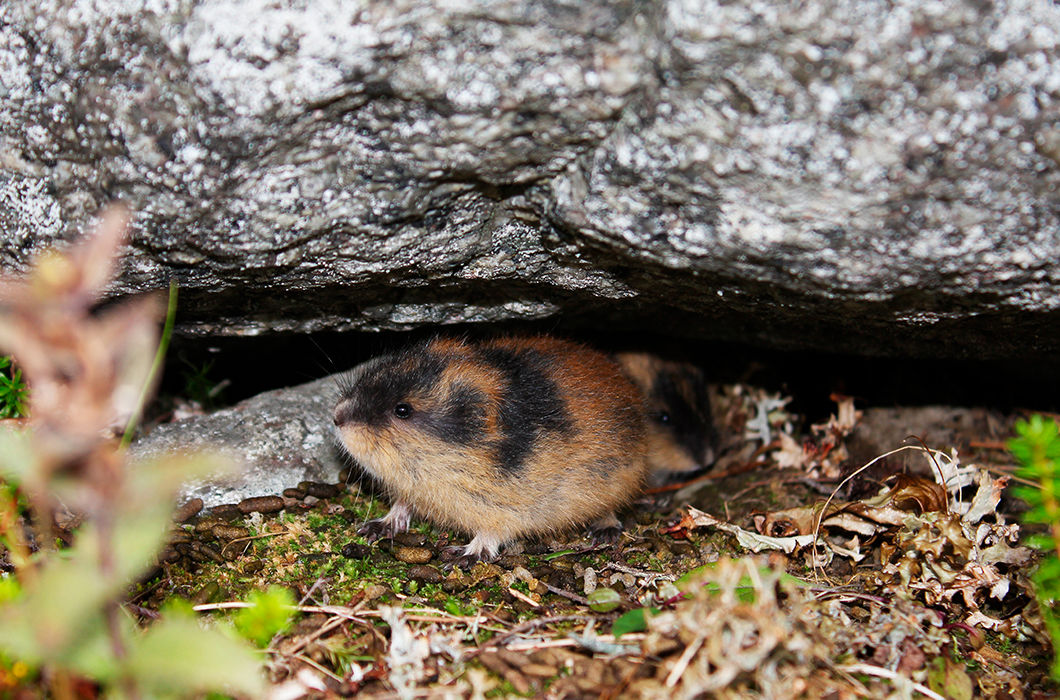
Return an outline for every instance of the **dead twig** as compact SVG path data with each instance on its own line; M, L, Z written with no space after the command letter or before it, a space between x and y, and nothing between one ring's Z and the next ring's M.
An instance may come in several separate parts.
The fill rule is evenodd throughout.
M921 694L934 700L945 700L945 697L933 691L929 688L906 677L894 671L888 669L866 664L847 664L849 665L836 666L837 669L854 673L860 673L894 681L901 681L909 684L909 686Z
M540 582L551 592L557 595L559 595L579 604L588 606L590 603L588 599L584 597L557 587L543 581Z
M540 603L534 600L525 594L512 587L508 587L507 591L512 596L536 609L541 607Z
M540 618L526 622L511 629L507 634L496 637L479 646L475 653L480 654L484 651L493 647L504 645L513 638L525 634L543 626L563 622L588 622L595 619L587 615L563 615Z
M679 490L688 486L738 475L768 465L769 460L757 460L752 462L748 462L720 471L713 471L682 482L660 486L644 490L644 494L651 495Z

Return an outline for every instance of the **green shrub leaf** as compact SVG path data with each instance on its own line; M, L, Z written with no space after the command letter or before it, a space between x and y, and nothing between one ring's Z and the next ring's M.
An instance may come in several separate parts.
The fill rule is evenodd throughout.
M204 629L194 617L171 616L154 623L131 649L125 664L126 672L146 696L163 697L186 697L192 692L222 691L246 694L251 697L261 697L265 685L260 672L261 660L248 645L213 629Z
M639 608L628 611L616 619L612 626L612 634L617 638L624 634L628 633L641 632L647 630L647 623L646 616L649 614L653 616L658 614L662 611L658 608L651 607L647 608Z

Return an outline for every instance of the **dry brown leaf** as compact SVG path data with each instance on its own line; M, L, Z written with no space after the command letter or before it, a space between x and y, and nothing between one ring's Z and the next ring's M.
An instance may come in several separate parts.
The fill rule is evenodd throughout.
M939 484L919 476L904 474L898 474L893 477L894 482L888 495L891 503L900 510L922 513L938 511L945 513L948 509L948 500L946 490Z
M812 465L814 458L813 452L799 443L791 436L783 432L778 433L779 448L771 455L779 468L795 468L803 470Z
M814 539L813 535L805 535L786 537L772 537L748 531L730 523L722 521L689 505L686 515L679 524L687 529L698 527L713 527L734 535L740 545L754 552L759 552L767 550L779 550L789 553L813 543Z
M996 508L1001 499L1002 493L1011 477L1005 476L994 479L984 469L979 476L977 492L963 517L964 521L972 524L977 523L985 516L996 513Z
M756 528L761 534L777 537L812 534L816 528L820 512L820 505L794 508L762 514L755 514L754 519Z

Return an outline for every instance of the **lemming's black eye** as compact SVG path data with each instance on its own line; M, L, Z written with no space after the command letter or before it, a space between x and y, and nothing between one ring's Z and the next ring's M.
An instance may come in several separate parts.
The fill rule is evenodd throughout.
M670 424L671 420L671 415L667 412L663 411L658 414L658 418L659 422L665 425Z
M410 417L412 413L412 408L409 404L405 403L400 403L395 406L394 411L395 416L402 419L406 419Z

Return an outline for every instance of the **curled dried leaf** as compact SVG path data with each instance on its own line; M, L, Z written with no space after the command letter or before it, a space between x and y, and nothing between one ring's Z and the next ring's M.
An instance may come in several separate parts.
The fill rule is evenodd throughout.
M919 513L948 511L948 500L946 490L939 484L919 476L904 474L898 474L893 477L894 483L889 493L889 500L896 508L907 511L914 511Z

